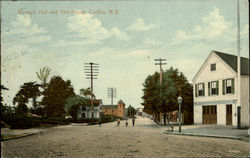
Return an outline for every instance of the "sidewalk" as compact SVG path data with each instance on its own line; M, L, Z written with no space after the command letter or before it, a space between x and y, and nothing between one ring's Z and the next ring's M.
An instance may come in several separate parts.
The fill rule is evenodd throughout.
M39 128L23 129L13 129L5 128L1 128L1 141L7 141L5 140L15 139L28 136L43 132L44 128Z
M246 129L237 129L236 127L228 126L210 125L183 125L182 128L181 133L179 133L179 128L178 126L174 126L174 130L173 132L166 130L163 132L166 134L185 135L194 136L196 136L210 137L221 138L238 139L242 139L247 140L250 138L248 134L248 130ZM167 127L163 127L166 128L167 130Z

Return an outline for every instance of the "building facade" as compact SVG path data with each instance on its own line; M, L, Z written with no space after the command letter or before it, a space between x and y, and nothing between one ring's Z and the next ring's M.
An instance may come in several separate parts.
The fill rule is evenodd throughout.
M216 51L212 51L198 72L195 76L193 80L194 108L194 124L205 124L228 125L236 126L239 124L243 127L250 127L250 120L249 116L250 112L249 105L249 59L241 57L241 70L240 83L241 81L240 94L241 104L239 107L238 98L238 93L237 62L237 56L232 55Z
M143 110L143 108L137 108L137 110L136 111L138 116L142 116Z
M77 113L77 118L81 118L84 119L84 118L88 119L92 118L92 107L90 106L80 106L80 107ZM94 99L94 103L98 106L94 106L94 118L97 119L101 118L102 114L103 104L101 99L96 99L95 101Z
M120 117L124 117L125 113L125 103L121 100L116 104L118 105L103 105L103 109L102 111L103 115L107 115Z

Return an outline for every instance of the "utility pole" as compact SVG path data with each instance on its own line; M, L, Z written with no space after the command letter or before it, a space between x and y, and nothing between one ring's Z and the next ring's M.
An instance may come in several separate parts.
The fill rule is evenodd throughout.
M164 59L158 58L160 59L155 59L155 63L156 61L155 65L160 65L160 107L162 103L162 73L163 69L162 71L162 65L166 65L165 61L167 60L165 59Z
M237 83L238 89L238 93L237 91L238 95L237 98L238 98L237 115L237 127L240 128L241 126L241 114L240 114L242 109L241 108L241 93L240 95L241 89L241 83L240 78L241 72L240 61L241 63L240 58L241 58L240 55L240 17L239 4L239 0L237 2L237 47L238 51L237 62L237 77L238 83L237 81L238 85Z
M116 88L113 88L109 87L108 90L108 98L111 98L111 104L113 107L113 98L116 98L117 91ZM112 112L111 117L112 115L112 121L113 119L113 109L111 106Z
M94 110L93 95L93 79L97 79L97 75L99 72L98 73L99 64L90 62L91 63L85 63L85 67L86 79L90 79L91 81L91 108L92 118L92 122L93 124L94 114Z

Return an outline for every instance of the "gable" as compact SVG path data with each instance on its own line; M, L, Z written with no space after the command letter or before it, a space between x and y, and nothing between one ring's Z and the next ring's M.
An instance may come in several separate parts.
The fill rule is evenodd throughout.
M194 78L193 81L193 83L203 82L205 81L218 80L219 78L223 78L234 77L236 74L236 72L223 60L213 51L212 51L197 73ZM215 71L211 71L210 68L211 64L216 64L216 69Z

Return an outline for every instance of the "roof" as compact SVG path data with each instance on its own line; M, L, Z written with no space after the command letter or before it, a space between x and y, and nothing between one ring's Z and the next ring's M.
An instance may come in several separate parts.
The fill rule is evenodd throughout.
M118 106L116 105L103 105L104 110L105 109L118 108Z
M125 106L125 103L120 99L118 103L119 104L124 104Z
M215 53L222 59L236 72L237 72L237 65L238 61L237 60L237 56L233 55L220 52L216 51L213 52ZM241 57L241 75L249 75L249 59L244 57Z

